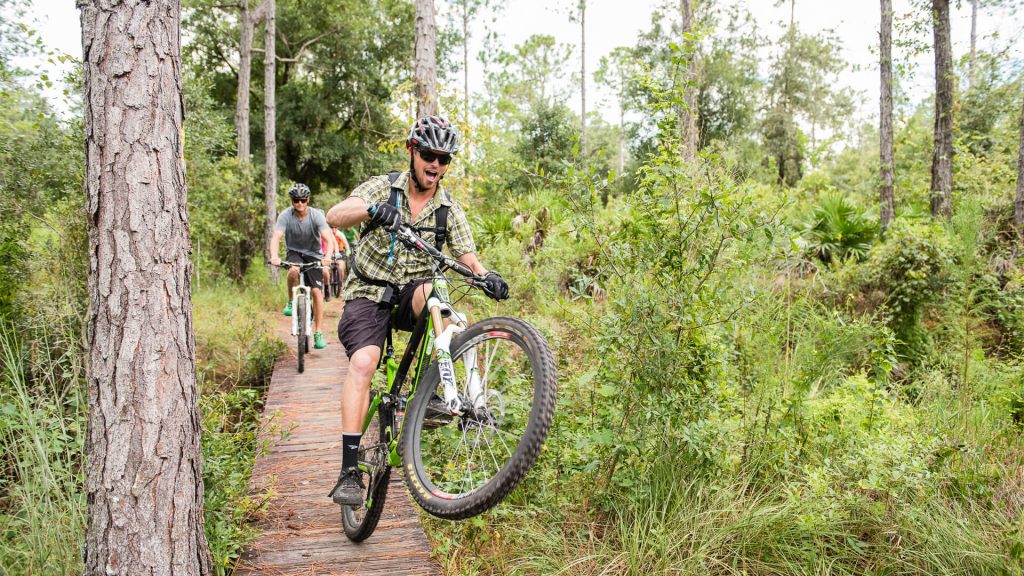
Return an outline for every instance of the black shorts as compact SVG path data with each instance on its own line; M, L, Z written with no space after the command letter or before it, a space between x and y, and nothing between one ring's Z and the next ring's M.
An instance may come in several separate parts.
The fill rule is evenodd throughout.
M322 268L316 267L311 267L302 272L305 278L306 285L314 289L323 290L324 285ZM320 262L321 259L303 254L288 251L286 261L291 262L300 262L304 263L315 262Z
M368 346L382 347L392 322L391 306L386 303L378 303L366 298L357 298L346 302L338 327L338 337L350 360L354 352ZM406 285L400 292L398 304L394 316L395 327L400 330L410 331L414 328L416 319L412 309L414 290L426 281L420 280Z

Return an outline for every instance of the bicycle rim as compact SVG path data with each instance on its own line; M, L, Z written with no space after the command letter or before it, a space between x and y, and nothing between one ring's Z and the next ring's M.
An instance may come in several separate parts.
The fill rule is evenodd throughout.
M374 532L381 515L386 497L391 468L387 463L388 453L386 445L381 439L384 432L384 426L380 420L380 410L374 416L369 426L362 437L359 450L359 467L362 473L362 480L367 489L366 501L362 507L341 506L342 523L346 535L351 541L359 542L369 537Z
M476 515L494 505L511 492L523 478L539 452L553 417L556 375L550 351L543 337L527 323L513 318L492 318L473 325L453 341L452 354L458 390L464 403L473 404L467 392L474 365L480 378L480 391L475 407L447 422L434 411L430 401L432 396L445 397L436 364L432 365L416 394L403 435L403 455L412 494L426 511L438 516L455 519Z

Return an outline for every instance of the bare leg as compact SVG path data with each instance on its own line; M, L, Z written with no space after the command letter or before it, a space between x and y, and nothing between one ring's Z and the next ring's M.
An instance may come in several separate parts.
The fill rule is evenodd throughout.
M423 312L426 301L432 290L432 283L426 281L415 289L412 300L412 309L414 316L417 320L422 311Z
M342 405L343 433L350 434L361 434L369 403L369 389L372 378L381 356L381 348L377 346L366 346L356 351L351 358L342 391Z
M314 288L310 291L312 292L314 319L314 332L321 332L321 325L323 314L324 301L323 292L321 289Z
M299 271L298 267L292 267L288 269L287 282L287 301L291 302L294 288L298 285L299 281Z

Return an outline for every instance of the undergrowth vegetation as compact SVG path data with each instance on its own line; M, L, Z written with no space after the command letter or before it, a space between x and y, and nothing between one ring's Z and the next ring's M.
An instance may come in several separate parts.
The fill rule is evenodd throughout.
M437 553L448 574L1019 574L1024 568L1024 369L1020 337L1024 308L1024 274L1017 237L1008 226L1006 191L974 186L968 175L951 221L932 220L918 199L903 199L897 220L881 235L871 196L837 188L849 169L844 161L824 166L796 188L782 189L738 176L731 160L706 150L692 163L680 164L676 139L666 136L636 170L634 189L608 194L609 182L576 163L559 178L534 174L532 191L504 199L477 192L500 206L474 223L484 237L484 261L509 274L516 311L540 325L559 355L560 396L553 429L538 465L505 505L462 524L425 519Z

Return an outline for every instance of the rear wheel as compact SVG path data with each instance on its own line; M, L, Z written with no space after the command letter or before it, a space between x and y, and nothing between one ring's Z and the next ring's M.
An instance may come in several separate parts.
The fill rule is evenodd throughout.
M341 263L336 261L332 264L331 271L331 292L334 297L338 297L341 295L343 286L343 280L342 276Z
M358 466L361 473L361 479L367 488L366 501L362 507L341 506L342 522L346 536L354 542L361 542L370 536L376 528L382 512L385 501L392 468L388 464L388 452L386 443L381 439L385 437L385 425L381 419L382 409L378 409L374 415L370 425L364 433L360 442Z
M308 349L307 318L307 313L308 303L305 295L300 293L296 300L296 318L298 326L297 335L297 364L298 372L302 373L304 370L304 357Z
M525 476L540 452L554 414L557 378L553 358L545 339L528 323L514 318L496 317L477 322L452 340L451 349L457 387L465 408L464 413L438 425L438 418L427 418L433 396L444 398L444 391L436 362L431 365L420 383L407 411L401 446L407 484L414 499L430 514L446 519L461 519L476 515L494 506L510 493ZM474 403L470 397L468 383L475 373L479 378L481 392Z

